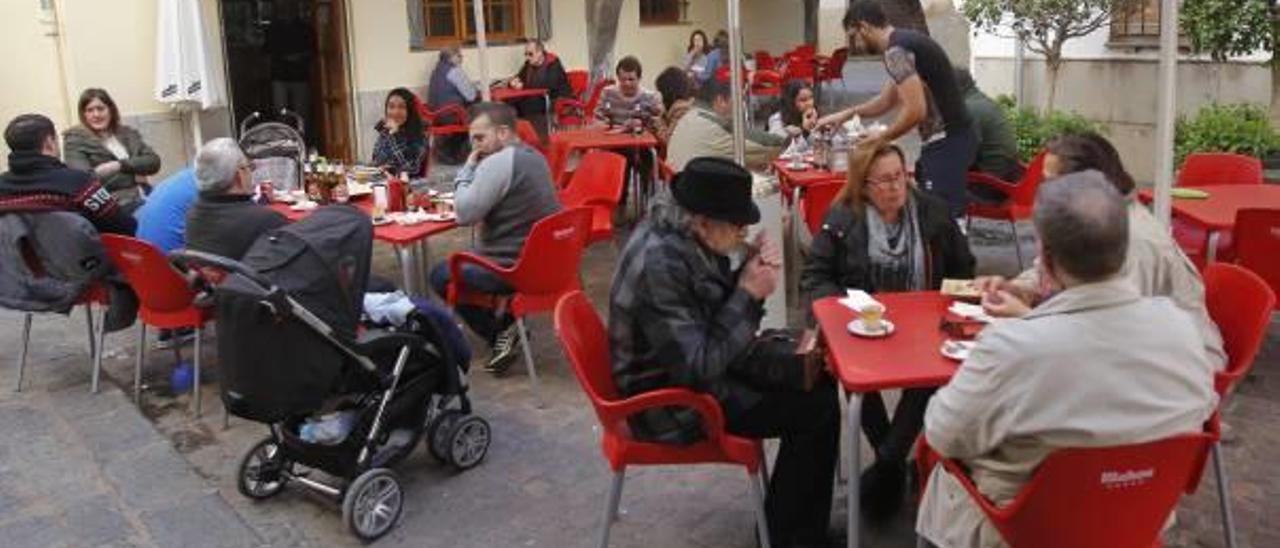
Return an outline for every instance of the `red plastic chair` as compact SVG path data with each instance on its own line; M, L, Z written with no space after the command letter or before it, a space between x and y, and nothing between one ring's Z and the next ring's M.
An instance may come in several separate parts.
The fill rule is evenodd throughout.
M1197 187L1213 185L1264 184L1261 160L1253 157L1231 153L1194 153L1187 156L1177 174L1176 187ZM1174 239L1195 263L1202 268L1207 261L1208 230L1174 216L1172 222ZM1224 233L1219 239L1215 255L1217 259L1230 262L1233 258L1235 249L1232 234Z
M469 133L469 122L466 109L461 104L454 104L446 105L433 112L425 103L419 102L418 105L420 117L428 123L430 136L435 137Z
M1232 389L1251 369L1267 330L1276 302L1275 292L1259 275L1239 266L1223 263L1214 263L1206 267L1204 275L1206 307L1211 318L1220 330L1228 360L1226 367L1215 376L1215 388L1219 395L1219 413ZM1236 546L1234 523L1227 494L1228 477L1218 441L1214 440L1211 451L1215 472L1226 545ZM1240 242L1242 256L1246 251L1251 255L1256 250L1253 238L1242 238ZM1259 216L1274 222L1276 212L1260 210L1244 210L1241 214L1257 212L1267 214ZM1274 253L1276 248L1272 247L1272 256L1267 260L1275 265ZM1275 234L1266 234L1273 241L1269 245L1274 246Z
M626 180L626 157L615 153L597 150L589 152L583 156L576 171L572 174L569 184L559 192L560 202L567 208L586 207L592 209L592 220L587 245L611 239L613 234L612 214L615 207L620 203Z
M87 327L87 337L89 356L92 363L91 392L97 394L101 368L101 350L104 336L104 328L106 314L109 303L108 294L104 286L98 283L93 283L86 287L84 291L76 301L76 305L84 305ZM30 333L34 315L38 313L23 311L24 320L18 370L16 392L21 392L29 349ZM101 309L96 326L93 314L93 307L96 303ZM35 256L23 254L29 259Z
M1175 187L1196 187L1214 185L1263 184L1263 172L1261 160L1253 157L1231 153L1195 153L1187 155L1179 170Z
M802 190L801 203L804 220L809 229L811 234L817 234L821 229L826 213L835 197L845 183L841 181L830 181L807 186Z
M1238 211L1233 230L1236 244L1235 255L1236 263L1258 275L1273 291L1280 293L1280 210L1260 209L1243 209Z
M586 102L576 98L560 98L555 101L553 107L558 127L576 127L586 125L589 120L593 119L595 110L604 89L610 85L614 84L615 80L608 78L596 82L592 87L590 96Z
M578 274L582 256L591 228L592 212L590 208L579 207L564 210L546 217L534 224L515 263L506 268L485 257L469 252L456 252L449 257L450 280L447 290L447 301L453 306L468 296L461 272L464 264L474 264L497 275L515 290L509 309L516 322L522 350L538 406L542 408L542 400L538 391L537 376L529 346L524 317L533 313L551 311L560 296L581 288Z
M602 451L614 475L599 538L598 547L607 547L611 523L616 518L627 467L635 465L667 465L720 463L740 465L747 469L761 546L769 547L763 500L765 475L762 448L758 440L730 435L725 430L723 412L714 397L683 388L664 388L625 398L619 394L612 376L608 334L591 304L581 291L574 291L562 297L556 307L554 315L555 328L562 347L582 388L590 400L602 427ZM691 445L682 446L641 441L632 437L626 419L642 411L667 406L690 407L701 416L706 439Z
M972 217L1002 220L1009 222L1013 232L1015 248L1020 270L1023 265L1023 259L1016 229L1018 221L1028 219L1032 216L1036 193L1043 179L1043 167L1045 152L1041 151L1035 157L1025 171L1021 182L1016 185L989 174L975 171L968 172L967 181L968 186L984 186L997 190L1007 196L1006 200L998 204L987 204L971 202L967 208L966 229Z
M195 306L193 292L183 275L171 265L159 249L144 241L124 236L103 234L102 241L113 263L130 284L139 299L139 325L138 348L134 373L134 397L137 402L141 394L141 375L146 349L146 329L148 325L161 329L174 329L190 327L195 328L194 357L193 401L196 417L201 415L200 373L201 369L201 339L204 324L213 319L213 309ZM224 424L226 416L224 407Z
M518 119L516 127L517 134L521 141L525 143L539 152L545 157L547 157L547 151L537 131L529 120L522 119Z
M960 464L951 459L942 459L921 440L917 447L917 462L926 464L939 463L958 481L1010 546L1033 546L1039 548L1070 548L1086 546L1106 546L1110 548L1149 548L1160 545L1160 533L1170 513L1175 509L1182 494L1192 490L1199 480L1210 444L1216 439L1212 432L1200 432L1139 444L1101 448L1075 448L1058 450L1045 459L1032 478L1009 504L997 506L980 493Z
M578 69L580 70L569 70L566 74L573 97L581 99L589 84L589 71Z
M842 87L846 87L843 77L843 71L848 55L848 48L837 48L830 57L824 59L818 66L818 72L817 77L820 83L831 81L838 81Z
M776 71L777 65L777 60L768 52L764 50L757 50L753 55L756 65L756 70L761 70Z

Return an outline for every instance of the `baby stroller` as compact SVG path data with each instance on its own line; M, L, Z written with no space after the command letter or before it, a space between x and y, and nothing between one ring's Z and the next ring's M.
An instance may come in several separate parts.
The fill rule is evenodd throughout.
M295 113L282 108L277 121L266 121L260 113L255 111L243 120L240 126L240 146L253 165L253 182L255 186L263 181L271 181L275 190L286 191L302 189L302 166L306 156L305 128L303 119Z
M485 457L491 437L489 423L472 414L462 374L440 332L427 317L411 317L401 329L360 331L361 300L369 276L372 229L368 217L351 205L322 207L306 218L261 237L241 262L206 253L179 250L170 259L189 274L203 301L217 305L219 326L218 350L222 371L222 399L230 414L268 425L271 433L252 447L240 462L237 480L239 492L255 500L276 496L288 483L298 483L341 502L344 522L363 541L378 539L397 524L403 509L403 494L397 477L389 468L407 456L424 435L430 454L462 471L478 465ZM317 414L336 411L352 418L346 435L322 444L304 438L304 425ZM317 470L338 481L329 483L315 476Z

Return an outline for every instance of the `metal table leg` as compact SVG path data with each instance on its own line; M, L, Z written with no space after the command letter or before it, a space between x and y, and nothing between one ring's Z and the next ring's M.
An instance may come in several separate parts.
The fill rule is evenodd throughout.
M1207 247L1205 251L1205 259L1206 265L1215 262L1217 249L1221 238L1221 231L1217 230L1214 230L1209 232L1208 236Z
M861 470L860 453L861 394L850 393L848 398L846 447L848 452L850 465L847 486L847 548L858 548L860 539L859 534L859 503L860 475Z
M404 246L396 245L394 248L400 264L402 275L402 290L407 294L413 294L414 290L414 272L416 269L416 262L414 250L412 246Z

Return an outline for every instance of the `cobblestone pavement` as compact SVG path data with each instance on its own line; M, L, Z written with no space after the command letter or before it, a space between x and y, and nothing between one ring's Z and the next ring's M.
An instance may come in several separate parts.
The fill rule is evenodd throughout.
M166 380L174 358L167 352L150 352L144 375L148 385L140 413L115 387L131 385L135 330L109 335L104 393L88 395L83 314L37 319L26 392L11 394L21 320L17 314L0 312L0 348L6 349L0 371L0 428L6 439L0 451L0 546L249 546L257 544L281 547L360 546L343 527L340 509L333 502L295 487L266 502L254 503L236 493L233 474L241 455L267 431L263 426L236 419L222 431L215 383L206 385L204 419L196 420L188 410L189 396L169 397ZM438 465L421 448L396 468L408 493L403 522L378 547L592 547L609 482L609 472L599 452L597 421L563 358L547 316L531 321L532 342L547 408L536 408L521 366L499 379L477 370L472 376L475 411L492 422L494 438L487 460L473 470L458 474ZM629 473L612 547L743 548L755 546L745 473L728 466L636 469ZM1232 496L1243 547L1280 547L1280 478L1276 466L1280 452L1280 329L1274 326L1252 376L1227 406L1230 437L1224 451L1232 476ZM1198 492L1184 501L1170 546L1222 546L1213 475L1208 473ZM1004 229L976 224L972 238L984 272L1008 272L1016 268ZM589 249L583 271L586 290L599 310L605 303L617 248L606 243ZM882 530L862 531L866 547L913 547L908 513ZM459 230L430 242L437 261L469 240L467 230ZM375 251L375 271L398 280L395 258L381 244ZM833 509L832 528L843 528L843 497ZM215 352L206 350L207 369L216 377ZM1023 240L1024 252L1030 252L1032 239Z

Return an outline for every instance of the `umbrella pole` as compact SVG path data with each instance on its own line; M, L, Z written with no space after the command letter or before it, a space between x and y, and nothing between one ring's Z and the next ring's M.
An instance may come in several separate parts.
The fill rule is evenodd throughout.
M1161 0L1161 30L1160 41L1158 106L1154 200L1154 212L1158 220L1167 227L1170 223L1171 192L1173 176L1175 115L1176 103L1177 38L1178 4L1177 0Z
M731 85L733 146L734 161L741 165L745 165L745 120L743 88L742 59L740 0L728 0L730 81Z
M476 34L479 62L480 60L480 79L481 83L480 90L482 95L482 99L487 102L491 100L490 81L488 70L487 55L486 21L484 11L483 0L475 0L473 3L473 11L476 24Z

